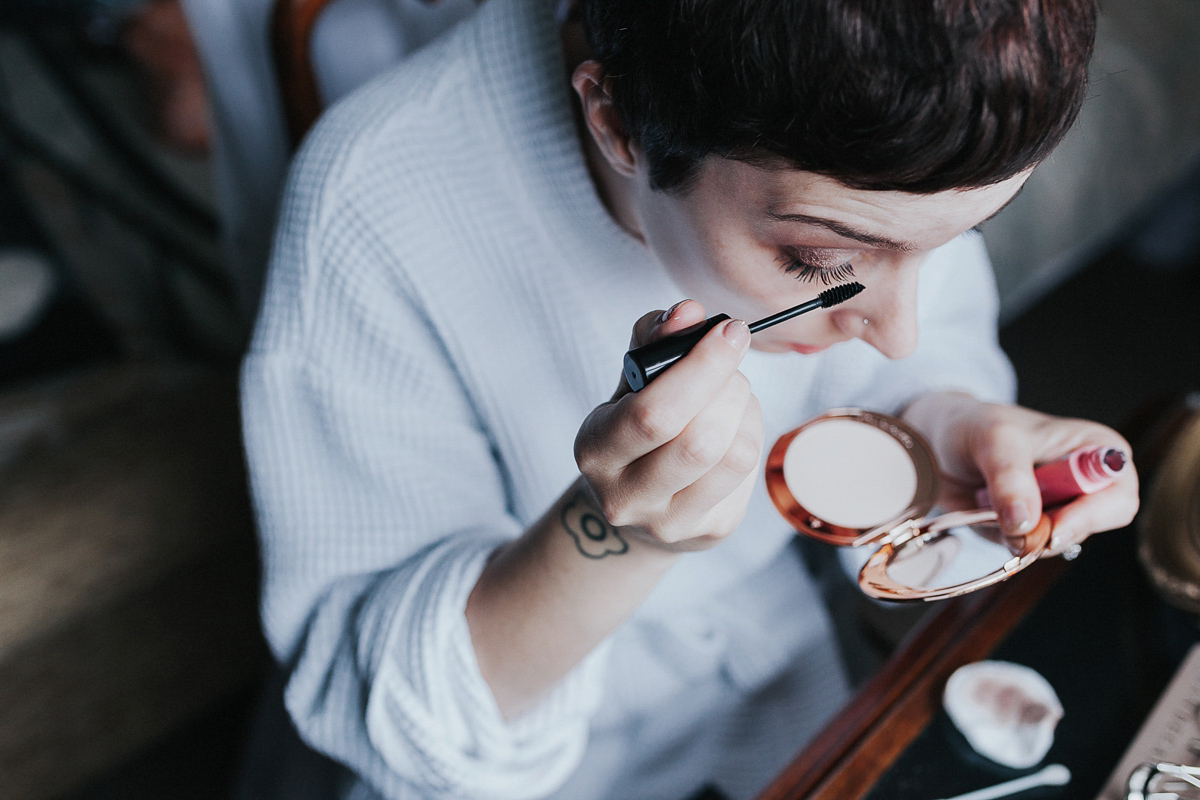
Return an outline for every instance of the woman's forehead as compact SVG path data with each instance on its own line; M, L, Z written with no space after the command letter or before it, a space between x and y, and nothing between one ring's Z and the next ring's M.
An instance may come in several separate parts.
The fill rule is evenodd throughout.
M713 195L712 199L749 215L777 223L823 227L834 232L841 230L864 235L844 237L858 239L866 244L900 250L929 249L993 216L1015 197L1033 170L989 186L924 194L884 190L867 190L850 187L828 176L784 166L747 163L731 159L711 157L702 166L692 191Z

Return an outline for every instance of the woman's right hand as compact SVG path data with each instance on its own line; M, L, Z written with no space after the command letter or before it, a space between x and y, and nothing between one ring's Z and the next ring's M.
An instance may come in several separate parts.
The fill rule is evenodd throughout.
M596 506L623 535L666 550L696 550L713 546L730 534L743 519L756 476L764 438L760 407L738 367L749 346L750 334L744 322L732 319L713 328L689 353L637 394L623 381L611 401L596 408L582 424L575 442L575 458ZM651 312L634 324L631 349L705 321L704 308L697 302L686 300L666 312Z
M581 477L522 535L497 548L468 597L465 612L480 670L506 720L524 714L639 606L684 551L708 548L728 536L742 521L754 482L764 439L758 402L738 367L749 345L749 331L740 320L717 325L684 357L637 394L623 382L611 400L595 409L582 424L574 444ZM650 313L636 323L631 344L636 347L704 321L704 308L687 300L666 313Z

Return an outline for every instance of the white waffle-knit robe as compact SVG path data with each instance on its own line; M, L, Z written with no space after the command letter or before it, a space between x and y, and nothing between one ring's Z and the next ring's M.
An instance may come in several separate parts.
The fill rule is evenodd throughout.
M616 226L596 196L576 136L552 3L547 0L493 0L444 39L335 107L305 144L290 180L259 324L243 373L245 435L264 556L263 620L274 653L290 672L285 703L303 739L353 771L343 795L366 798L682 798L710 781L734 798L749 798L802 747L848 696L826 615L760 482L742 526L720 547L682 557L629 621L589 656L532 713L506 725L478 671L463 612L466 598L493 547L532 524L578 475L571 448L580 422L616 385L633 321L683 297L650 253ZM926 390L957 389L1000 401L1012 395L1011 370L995 342L995 288L981 242L972 234L936 250L921 269L919 350L893 363L856 340L814 356L750 353L742 366L762 404L768 442L825 408L853 404L894 412Z

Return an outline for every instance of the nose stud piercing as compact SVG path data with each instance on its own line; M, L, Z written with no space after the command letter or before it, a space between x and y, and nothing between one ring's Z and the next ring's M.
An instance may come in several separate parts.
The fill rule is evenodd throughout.
M869 324L869 319L867 318L863 318L862 322L864 326L865 326Z

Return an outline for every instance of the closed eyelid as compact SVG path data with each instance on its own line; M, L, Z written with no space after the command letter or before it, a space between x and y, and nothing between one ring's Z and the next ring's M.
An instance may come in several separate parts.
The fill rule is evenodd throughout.
M804 262L816 268L836 268L853 260L855 254L851 251L791 246L781 248L787 259Z

